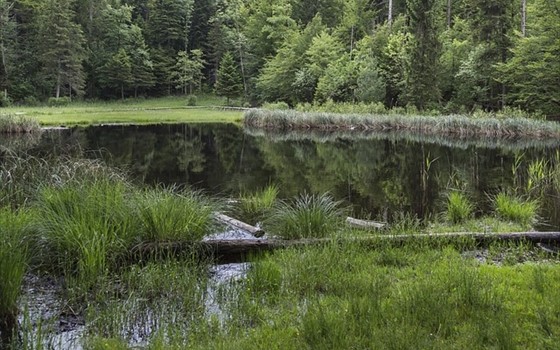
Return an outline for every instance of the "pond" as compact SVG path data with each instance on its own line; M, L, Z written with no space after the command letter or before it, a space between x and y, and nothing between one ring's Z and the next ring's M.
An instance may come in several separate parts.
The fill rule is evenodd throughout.
M513 140L468 140L454 141L406 136L395 134L303 134L277 135L249 132L235 125L223 124L195 124L191 125L102 126L48 131L29 152L36 154L75 154L104 159L111 165L126 168L136 181L150 184L185 185L224 197L237 197L241 192L258 190L270 184L277 185L281 197L288 198L303 192L322 193L326 192L352 206L355 216L388 221L403 213L424 217L440 213L443 209L445 194L452 189L465 190L477 204L480 213L490 210L490 197L501 190L542 191L544 196L541 230L556 230L560 228L560 201L557 191L546 185L552 182L551 174L560 174L560 143L552 140L547 143L521 144Z

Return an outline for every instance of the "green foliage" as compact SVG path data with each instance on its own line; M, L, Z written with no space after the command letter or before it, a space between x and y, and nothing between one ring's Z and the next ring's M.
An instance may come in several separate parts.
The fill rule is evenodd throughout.
M188 54L186 51L178 51L177 60L173 74L177 88L181 90L185 94L189 93L192 94L194 88L200 88L203 76L203 72L202 71L206 62L203 60L203 52L200 50L194 50Z
M341 225L345 218L343 217L345 210L341 207L341 203L332 199L328 194L316 195L303 194L288 202L282 201L277 204L268 218L264 222L266 230L285 239L312 238L319 238L328 236L334 234Z
M276 203L278 192L278 188L272 184L263 189L254 193L242 193L239 198L239 203L237 209L242 220L252 224L264 221Z
M68 106L71 101L71 99L69 97L65 96L63 97L50 97L47 101L47 105L50 107L55 107Z
M238 68L234 61L232 53L227 52L222 58L217 74L215 88L216 94L220 96L226 96L229 105L229 99L238 96L242 93L243 89L241 78Z
M538 201L524 200L518 197L504 193L500 193L494 197L494 205L496 213L500 218L518 223L528 228L529 228L535 223L536 223L538 207Z
M447 220L453 224L459 224L464 222L470 218L473 210L473 206L468 199L462 192L453 191L448 194L447 199L447 208L446 212Z
M0 208L0 235L2 238L0 244L0 343L4 343L8 339L10 339L17 326L18 303L24 276L27 270L27 266L29 258L28 246L30 241L28 236L31 219L30 215L23 212L13 212L4 208Z
M211 202L199 193L191 191L176 191L172 188L158 188L153 190L145 190L133 202L137 204L140 234L138 238L146 242L164 242L168 241L179 242L191 242L200 240L211 231L213 214L216 210L216 204Z

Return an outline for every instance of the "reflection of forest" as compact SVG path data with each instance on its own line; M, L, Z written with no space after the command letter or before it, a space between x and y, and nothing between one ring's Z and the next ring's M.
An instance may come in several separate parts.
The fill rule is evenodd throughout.
M409 141L332 139L327 142L315 142L310 140L272 141L266 137L250 137L235 125L209 125L109 126L70 130L58 136L45 136L36 151L61 152L65 149L76 149L76 145L88 156L103 156L111 165L125 166L139 181L147 183L185 184L214 193L236 195L242 190L252 191L272 183L277 184L283 197L289 197L305 191L321 193L329 192L338 199L346 200L354 206L357 215L388 219L398 212L413 212L421 216L438 213L442 208L442 199L447 189L466 189L479 206L488 204L488 195L519 183L519 176L527 169L519 168L515 181L512 169L519 151L479 148L473 146L461 149ZM531 160L547 157L551 151L531 149L524 151L522 164L529 164ZM551 212L542 214L557 223L558 196L547 196L550 202L546 206Z

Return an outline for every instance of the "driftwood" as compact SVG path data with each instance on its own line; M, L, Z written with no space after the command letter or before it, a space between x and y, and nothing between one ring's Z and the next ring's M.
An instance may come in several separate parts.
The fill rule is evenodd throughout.
M223 214L219 213L215 213L214 215L217 220L227 225L229 225L248 232L254 236L258 238L263 236L265 232L260 228L256 227L235 219Z
M194 251L212 257L217 261L224 262L242 261L251 255L291 247L298 247L324 244L335 241L330 238L318 238L314 239L285 240L281 239L251 239L229 240L209 240L191 243L176 243L172 242L152 243L138 246L133 249L133 255L141 256L145 254L179 254L188 251ZM460 233L415 234L407 235L371 235L359 237L336 238L340 242L355 242L373 247L386 243L401 244L411 241L452 241L460 239L469 239L480 245L488 244L492 242L528 242L546 244L556 243L560 242L560 232L526 232L504 233L475 233L464 232Z
M387 224L383 223L374 221L367 220L363 220L350 217L346 217L346 222L349 226L357 228L366 229L378 229L382 228Z

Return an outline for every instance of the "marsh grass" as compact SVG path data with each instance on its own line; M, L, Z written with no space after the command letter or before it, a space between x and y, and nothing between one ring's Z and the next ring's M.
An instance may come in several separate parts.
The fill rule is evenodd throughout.
M496 214L499 218L517 223L526 227L529 228L537 221L538 203L536 200L524 200L519 197L501 192L494 197L493 201Z
M253 193L242 193L239 197L239 201L237 207L237 213L241 219L253 225L264 220L271 211L275 204L279 193L278 187L274 185L270 185Z
M244 126L264 129L293 130L303 129L373 131L388 131L392 130L407 131L431 135L445 135L460 138L474 136L479 136L499 138L524 137L539 138L556 138L560 136L560 124L540 120L520 118L475 118L461 115L439 116L404 115L368 114L303 113L294 111L253 109L244 113Z
M209 234L214 226L212 218L219 206L217 202L213 202L199 192L191 190L182 190L175 188L158 187L154 189L147 189L141 192L134 202L137 206L139 217L141 240L145 242L191 242L201 240L204 236Z
M459 224L464 222L470 218L472 214L474 207L464 193L453 191L447 195L447 203L446 214L447 220L453 224Z
M34 118L28 117L24 115L18 114L8 114L0 113L0 134L13 134L34 133L38 133L42 130L38 121Z
M23 278L28 266L28 236L30 233L29 227L31 220L30 215L24 212L13 212L9 210L0 208L0 346L11 343L11 338L17 327L18 301L21 291Z
M273 234L286 239L311 238L319 238L326 237L335 233L342 225L345 219L344 215L346 211L342 206L341 202L334 200L329 194L302 194L291 201L281 201L273 208L269 217L265 220L264 224L267 230Z
M94 181L85 181L81 183L71 183L61 186L51 186L41 189L37 201L37 207L39 211L39 219L37 224L49 254L50 265L67 276L68 280L75 276L77 285L87 291L92 287L116 265L120 255L124 253L137 232L137 223L125 199L127 194L128 184L120 181L112 181L107 178Z

